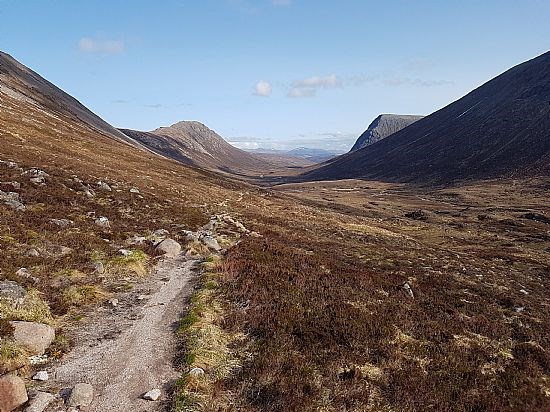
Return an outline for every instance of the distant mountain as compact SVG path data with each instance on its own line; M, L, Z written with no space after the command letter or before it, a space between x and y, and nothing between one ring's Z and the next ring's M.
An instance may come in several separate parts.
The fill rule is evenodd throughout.
M310 164L323 162L330 159L336 157L344 152L338 151L332 151L323 149L301 147L288 150L266 149L253 149L249 151L257 154L271 154L291 157L303 159L307 161Z
M141 146L116 129L85 107L77 100L22 64L6 53L0 52L0 92L29 107L33 110L41 110L50 115L57 115L69 118L75 122L86 126L92 130L99 132L110 137L136 146Z
M425 116L413 115L381 114L369 125L367 129L357 140L351 150L354 151L372 144L398 131L423 118Z
M271 166L275 167L275 165L266 164L266 160L234 147L228 143L219 135L200 122L194 121L181 121L168 127L161 127L149 132L145 132L126 129L120 129L121 132L145 146L156 153L183 163L203 168L237 174L245 172L260 172Z
M301 178L308 180L359 178L377 179L390 181L445 182L467 179L479 179L516 176L550 175L550 51L540 56L519 65L496 77L453 103L374 144L339 157L303 174Z

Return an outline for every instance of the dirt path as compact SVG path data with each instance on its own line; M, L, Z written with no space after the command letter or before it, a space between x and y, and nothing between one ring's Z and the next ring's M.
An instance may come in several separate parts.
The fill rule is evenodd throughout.
M51 384L64 388L82 382L92 384L95 392L94 401L85 411L129 411L136 412L165 410L170 389L180 374L172 367L177 345L174 331L186 305L186 298L191 294L194 261L188 261L183 257L160 262L152 276L133 290L121 296L119 304L115 307L103 307L79 334L75 334L76 346L53 371ZM152 402L141 399L142 394L154 388L162 389L160 401ZM49 409L55 411L64 410L58 405Z

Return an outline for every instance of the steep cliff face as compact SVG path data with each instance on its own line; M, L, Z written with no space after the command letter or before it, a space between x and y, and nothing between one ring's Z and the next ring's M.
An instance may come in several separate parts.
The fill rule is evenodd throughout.
M423 118L423 116L415 115L381 114L371 123L367 129L357 140L351 150L354 151L372 144L387 137L392 134L401 130L413 123Z

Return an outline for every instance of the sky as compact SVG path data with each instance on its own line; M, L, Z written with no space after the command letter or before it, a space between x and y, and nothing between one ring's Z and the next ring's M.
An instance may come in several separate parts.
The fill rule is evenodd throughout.
M310 147L346 151L379 113L389 113L426 115L448 104L516 64L546 52L550 47L550 0L423 1L313 0L131 0L0 0L0 48L79 100L90 109L115 126L140 130L150 130L185 120L199 120L238 147L285 149L297 147Z

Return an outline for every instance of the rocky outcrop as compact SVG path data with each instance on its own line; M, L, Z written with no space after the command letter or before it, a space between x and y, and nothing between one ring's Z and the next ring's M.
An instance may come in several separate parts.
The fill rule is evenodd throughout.
M381 114L369 125L367 129L357 140L351 150L354 151L375 143L380 140L384 139L388 136L401 130L413 123L421 119L424 116L414 115Z

